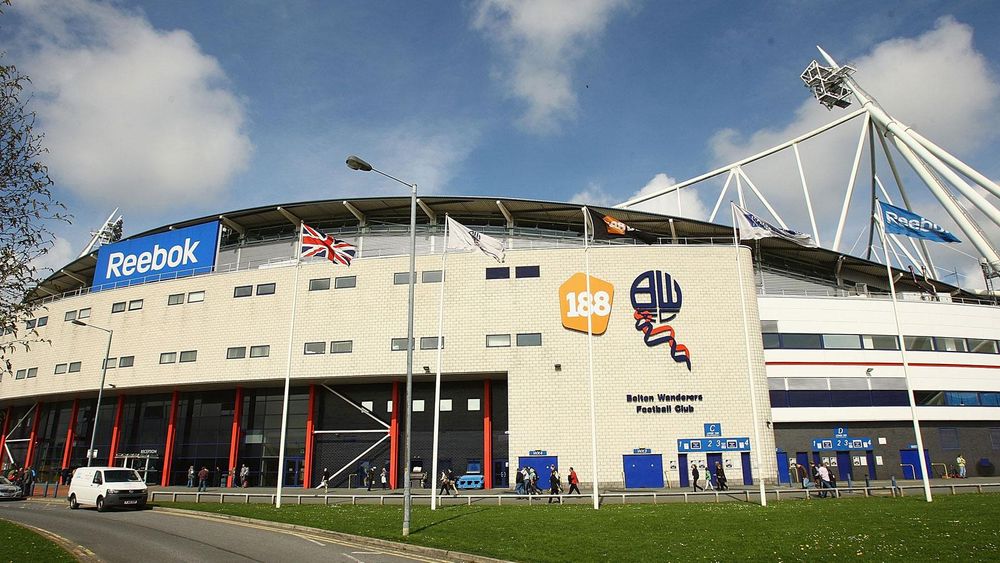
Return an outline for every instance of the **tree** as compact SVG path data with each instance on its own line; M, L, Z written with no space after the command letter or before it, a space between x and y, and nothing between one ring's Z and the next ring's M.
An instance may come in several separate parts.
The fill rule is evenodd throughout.
M0 64L0 335L4 335L0 340L0 373L11 371L10 355L16 348L25 348L39 340L36 331L25 329L24 321L32 317L40 304L26 300L26 296L39 282L35 261L48 252L54 241L54 236L47 226L54 221L70 221L64 206L54 199L52 192L53 182L42 159L47 151L42 144L43 135L35 131L35 113L28 108L31 96L25 91L31 80L17 71L16 66Z

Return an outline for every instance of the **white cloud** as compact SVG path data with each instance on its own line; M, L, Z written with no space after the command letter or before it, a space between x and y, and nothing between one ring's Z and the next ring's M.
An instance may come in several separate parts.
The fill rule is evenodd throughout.
M598 184L591 183L584 189L572 195L568 202L584 205L589 205L605 207L611 207L618 203L618 198L607 192Z
M561 123L574 117L577 107L577 98L573 90L571 73L574 65L596 41L614 12L627 4L627 0L479 0L472 26L499 47L505 59L498 74L513 96L524 101L528 106L518 124L530 132L549 133L557 131Z
M643 202L632 207L634 209L678 217L685 217L705 221L709 215L709 211L697 192L693 188L679 190L679 199L676 191L666 195ZM659 173L654 176L644 187L630 197L631 199L651 193L676 184L677 180L663 173Z
M56 236L45 254L43 254L32 261L32 266L36 268L38 277L43 279L56 270L63 267L76 258L76 254L69 240Z
M184 206L194 197L203 202L220 196L233 176L245 168L253 147L244 130L246 117L242 101L229 88L226 76L216 59L203 53L190 34L182 30L162 31L154 29L142 15L90 0L24 1L12 8L24 18L20 41L25 68L38 92L38 112L49 154L50 171L59 185L86 198L126 205Z

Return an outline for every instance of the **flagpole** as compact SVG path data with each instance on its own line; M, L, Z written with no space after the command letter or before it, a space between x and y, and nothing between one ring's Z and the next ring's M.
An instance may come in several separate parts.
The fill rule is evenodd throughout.
M747 377L751 402L752 416L754 435L754 448L760 473L759 481L760 503L762 507L767 507L767 502L764 481L764 467L762 455L763 446L760 436L756 397L754 386L749 333L744 286L739 247L739 236L737 232L737 226L735 204L731 201L731 217L733 228L733 242L736 259L737 278L739 283L739 290L741 302L741 310L745 345L747 366Z
M447 257L448 239L448 215L446 213L443 243L441 279L441 285L439 293L437 349L437 363L435 383L432 460L432 475L431 510L436 510L437 504L437 485L440 409L441 376L442 358L442 340Z
M587 317L588 353L588 371L589 381L592 441L593 502L594 509L599 509L599 486L597 460L597 441L595 395L594 386L593 365L592 330L593 298L591 291L589 263L589 238L587 226L589 219L589 208L583 207L584 221L585 267L586 292L591 303L591 307Z
M281 503L285 469L284 469L290 386L291 361L293 350L293 340L297 299L297 291L301 260L302 228L303 224L300 220L298 227L298 238L296 246L295 263L295 274L292 289L293 289L290 321L289 327L287 357L282 408L282 419L278 463L278 469L275 502L275 507L280 509ZM309 487L308 482L304 486Z
M890 290L893 315L896 329L897 337L899 341L905 386L908 398L918 453L918 457L926 502L932 502L932 497L928 475L927 465L918 417L912 388L908 373L909 369L906 347L898 312L895 287L888 254L888 245L883 220L884 211L880 201L877 223L882 243Z

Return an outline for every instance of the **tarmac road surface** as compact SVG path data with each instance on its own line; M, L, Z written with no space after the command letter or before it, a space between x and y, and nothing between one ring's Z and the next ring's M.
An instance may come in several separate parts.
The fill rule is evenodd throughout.
M133 562L137 560L161 562L224 562L337 561L357 563L386 563L440 560L414 554L407 554L300 531L284 530L261 525L219 520L201 516L189 516L152 510L99 512L86 508L69 510L66 502L20 501L0 503L0 518L37 527L55 534L92 552L95 558L107 562Z

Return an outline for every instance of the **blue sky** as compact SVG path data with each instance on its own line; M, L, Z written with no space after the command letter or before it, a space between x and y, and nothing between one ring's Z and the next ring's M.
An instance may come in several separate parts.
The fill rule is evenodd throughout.
M994 179L1000 177L996 128L1000 107L1000 6L993 2L706 2L688 3L632 0L375 2L156 1L16 0L0 19L0 42L7 58L34 78L40 128L46 132L51 171L60 197L77 217L73 226L59 227L54 262L72 256L115 205L123 208L127 233L202 214L288 201L398 193L398 187L378 177L349 171L342 163L353 152L390 173L418 183L422 193L504 196L612 204L647 189L690 177L838 117L811 101L798 76L821 44L842 63L857 63L859 80L893 112ZM802 149L819 204L839 209L858 128ZM794 169L780 163L746 169L794 229L809 230ZM710 185L685 199L685 215L707 214L719 192ZM925 192L917 188L920 210L947 220ZM820 223L824 239L830 239L837 215ZM671 213L674 203L650 207Z

